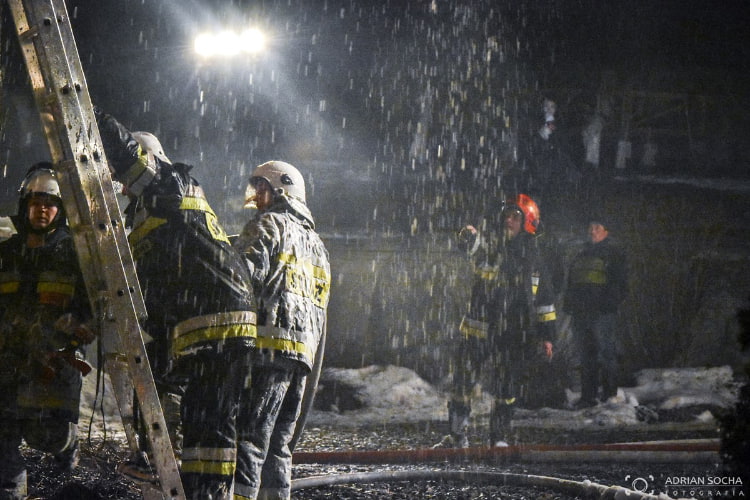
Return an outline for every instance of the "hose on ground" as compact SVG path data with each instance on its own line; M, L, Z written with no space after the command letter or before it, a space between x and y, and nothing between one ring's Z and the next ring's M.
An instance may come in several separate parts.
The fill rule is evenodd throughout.
M588 481L579 481L543 476L496 472L437 470L415 470L411 471L384 471L360 473L337 474L296 479L292 481L291 490L295 491L308 488L325 487L339 484L360 483L368 484L383 482L418 481L432 480L455 481L514 487L536 487L548 490L552 490L589 499L614 500L667 500L672 498L664 494L654 495L617 486L606 486Z

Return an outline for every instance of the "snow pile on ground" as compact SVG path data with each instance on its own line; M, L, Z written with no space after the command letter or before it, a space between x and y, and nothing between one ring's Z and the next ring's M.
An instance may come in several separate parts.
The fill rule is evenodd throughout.
M642 370L637 375L638 386L619 388L617 396L595 407L577 410L572 409L580 394L568 390L568 408L561 409L545 408L537 410L517 409L514 419L528 426L541 426L575 428L594 425L601 426L633 425L641 423L656 411L695 406L728 407L735 401L737 388L732 379L732 370L728 367L713 368L679 368ZM447 420L447 406L448 395L440 392L409 369L395 366L369 366L361 369L346 369L330 368L323 371L316 399L316 408L308 417L307 424L318 425L324 424L354 427L359 425L395 422L414 422L432 420ZM472 404L472 414L476 417L486 416L489 412L491 397L478 389ZM714 418L709 412L696 416L698 420L709 421Z
M589 426L612 426L642 424L644 409L667 410L688 407L726 408L732 405L736 398L737 385L734 381L731 368L726 366L714 368L690 368L646 369L637 373L635 387L619 388L617 397L595 407L578 410L571 409L580 395L568 390L569 408L544 408L537 410L517 409L514 419L521 425L532 427L557 427L574 429ZM327 368L322 373L314 409L307 418L307 425L333 425L347 427L395 422L403 423L433 421L447 421L447 406L448 396L427 382L412 370L403 367L374 365L358 369ZM96 390L96 371L84 378L81 408L81 431L84 436L92 419L92 434L102 434L106 425L107 435L124 440L124 433L113 391L108 377L104 375L100 381L98 396ZM472 402L472 415L476 418L484 418L489 414L491 397L478 387ZM713 415L708 411L696 415L696 421L713 421Z
M724 407L731 405L735 401L736 389L731 368L727 366L712 368L652 369L641 370L637 375L637 386L626 390L627 394L632 395L641 404L649 404L654 405L661 409L671 409L688 406L705 405Z

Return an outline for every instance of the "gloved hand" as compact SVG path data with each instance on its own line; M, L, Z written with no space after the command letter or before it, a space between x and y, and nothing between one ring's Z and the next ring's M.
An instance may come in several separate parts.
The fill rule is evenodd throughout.
M74 346L90 344L96 338L96 334L84 323L82 323L70 313L67 313L57 319L54 324L55 329L68 335L71 339L71 342Z
M536 354L540 359L544 359L549 362L553 357L554 351L552 342L548 341L540 341L536 347Z
M545 356L546 356L548 360L551 360L553 356L553 346L552 342L548 341L543 341L542 344L543 352Z
M458 231L457 235L457 239L458 247L463 250L469 250L473 248L477 240L478 236L478 231L474 226L470 225L466 225Z

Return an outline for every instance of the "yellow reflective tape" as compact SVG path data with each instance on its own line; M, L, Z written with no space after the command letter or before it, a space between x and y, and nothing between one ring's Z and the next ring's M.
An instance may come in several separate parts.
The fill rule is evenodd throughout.
M40 294L51 294L64 295L70 297L74 296L75 289L74 284L70 283L58 282L39 282L37 285L37 292Z
M540 314L537 317L538 322L545 322L552 321L556 320L556 311Z
M287 339L281 339L269 337L258 337L256 343L257 348L273 349L277 351L296 352L305 355L311 359L315 356L310 348L303 343Z
M0 294L6 294L17 293L20 287L20 282L17 281L13 282L8 282L0 283Z
M486 338L488 334L489 324L485 322L464 317L459 326L459 332L463 334L465 338L471 337Z
M183 355L184 350L197 343L208 341L216 341L227 340L233 338L254 338L258 335L255 324L235 324L233 325L226 325L203 328L190 331L183 334L178 338L174 339L172 343L172 350L176 356Z
M142 150L139 145L138 153L138 157L135 163L132 164L122 176L122 183L127 186L130 186L136 183L139 179L148 169L148 161L149 159L147 153Z
M228 244L230 243L229 238L226 232L220 224L216 215L205 198L193 197L184 197L181 202L180 207L181 210L194 210L204 212L206 219L206 225L210 233L215 240L222 241Z
M602 285L607 283L606 267L604 262L602 259L592 258L576 264L571 271L571 283L578 284L591 284Z
M132 248L152 231L157 228L166 223L166 219L154 217L147 217L140 225L133 229L128 236L128 240L131 247Z
M194 330L212 327L229 326L236 324L256 324L256 314L251 311L227 311L225 312L216 313L192 317L177 324L173 329L171 334L172 338L177 338Z
M326 307L329 299L330 285L331 278L329 273L322 267L314 265L311 261L298 259L295 255L287 253L280 253L278 258L279 262L285 264L286 274L286 288L290 292L305 298L312 300L315 305L322 308Z
M182 459L185 460L198 461L202 460L207 461L223 461L227 462L236 460L237 448L217 448L195 447L191 447L182 449Z
M503 399L503 403L506 405L510 405L515 404L516 400L516 398L514 397L509 398Z
M67 399L56 397L46 394L36 394L20 393L16 400L19 407L24 408L53 409L63 409L77 411L79 407L78 402Z
M499 272L499 266L480 266L475 269L475 273L480 279L489 280L493 280L498 278Z
M236 469L236 464L234 461L230 462L216 462L197 460L186 460L182 459L181 471L185 473L208 474L233 477Z

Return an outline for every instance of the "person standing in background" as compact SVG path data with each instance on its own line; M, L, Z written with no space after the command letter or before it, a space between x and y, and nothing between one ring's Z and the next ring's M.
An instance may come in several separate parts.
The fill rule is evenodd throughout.
M580 408L595 406L599 401L605 401L617 394L617 379L619 370L618 341L616 324L617 312L628 291L627 280L627 263L625 254L610 236L607 224L602 217L593 217L588 226L588 241L583 249L573 260L570 266L564 300L563 310L572 316L573 339L580 356L581 376L581 397L577 405Z

